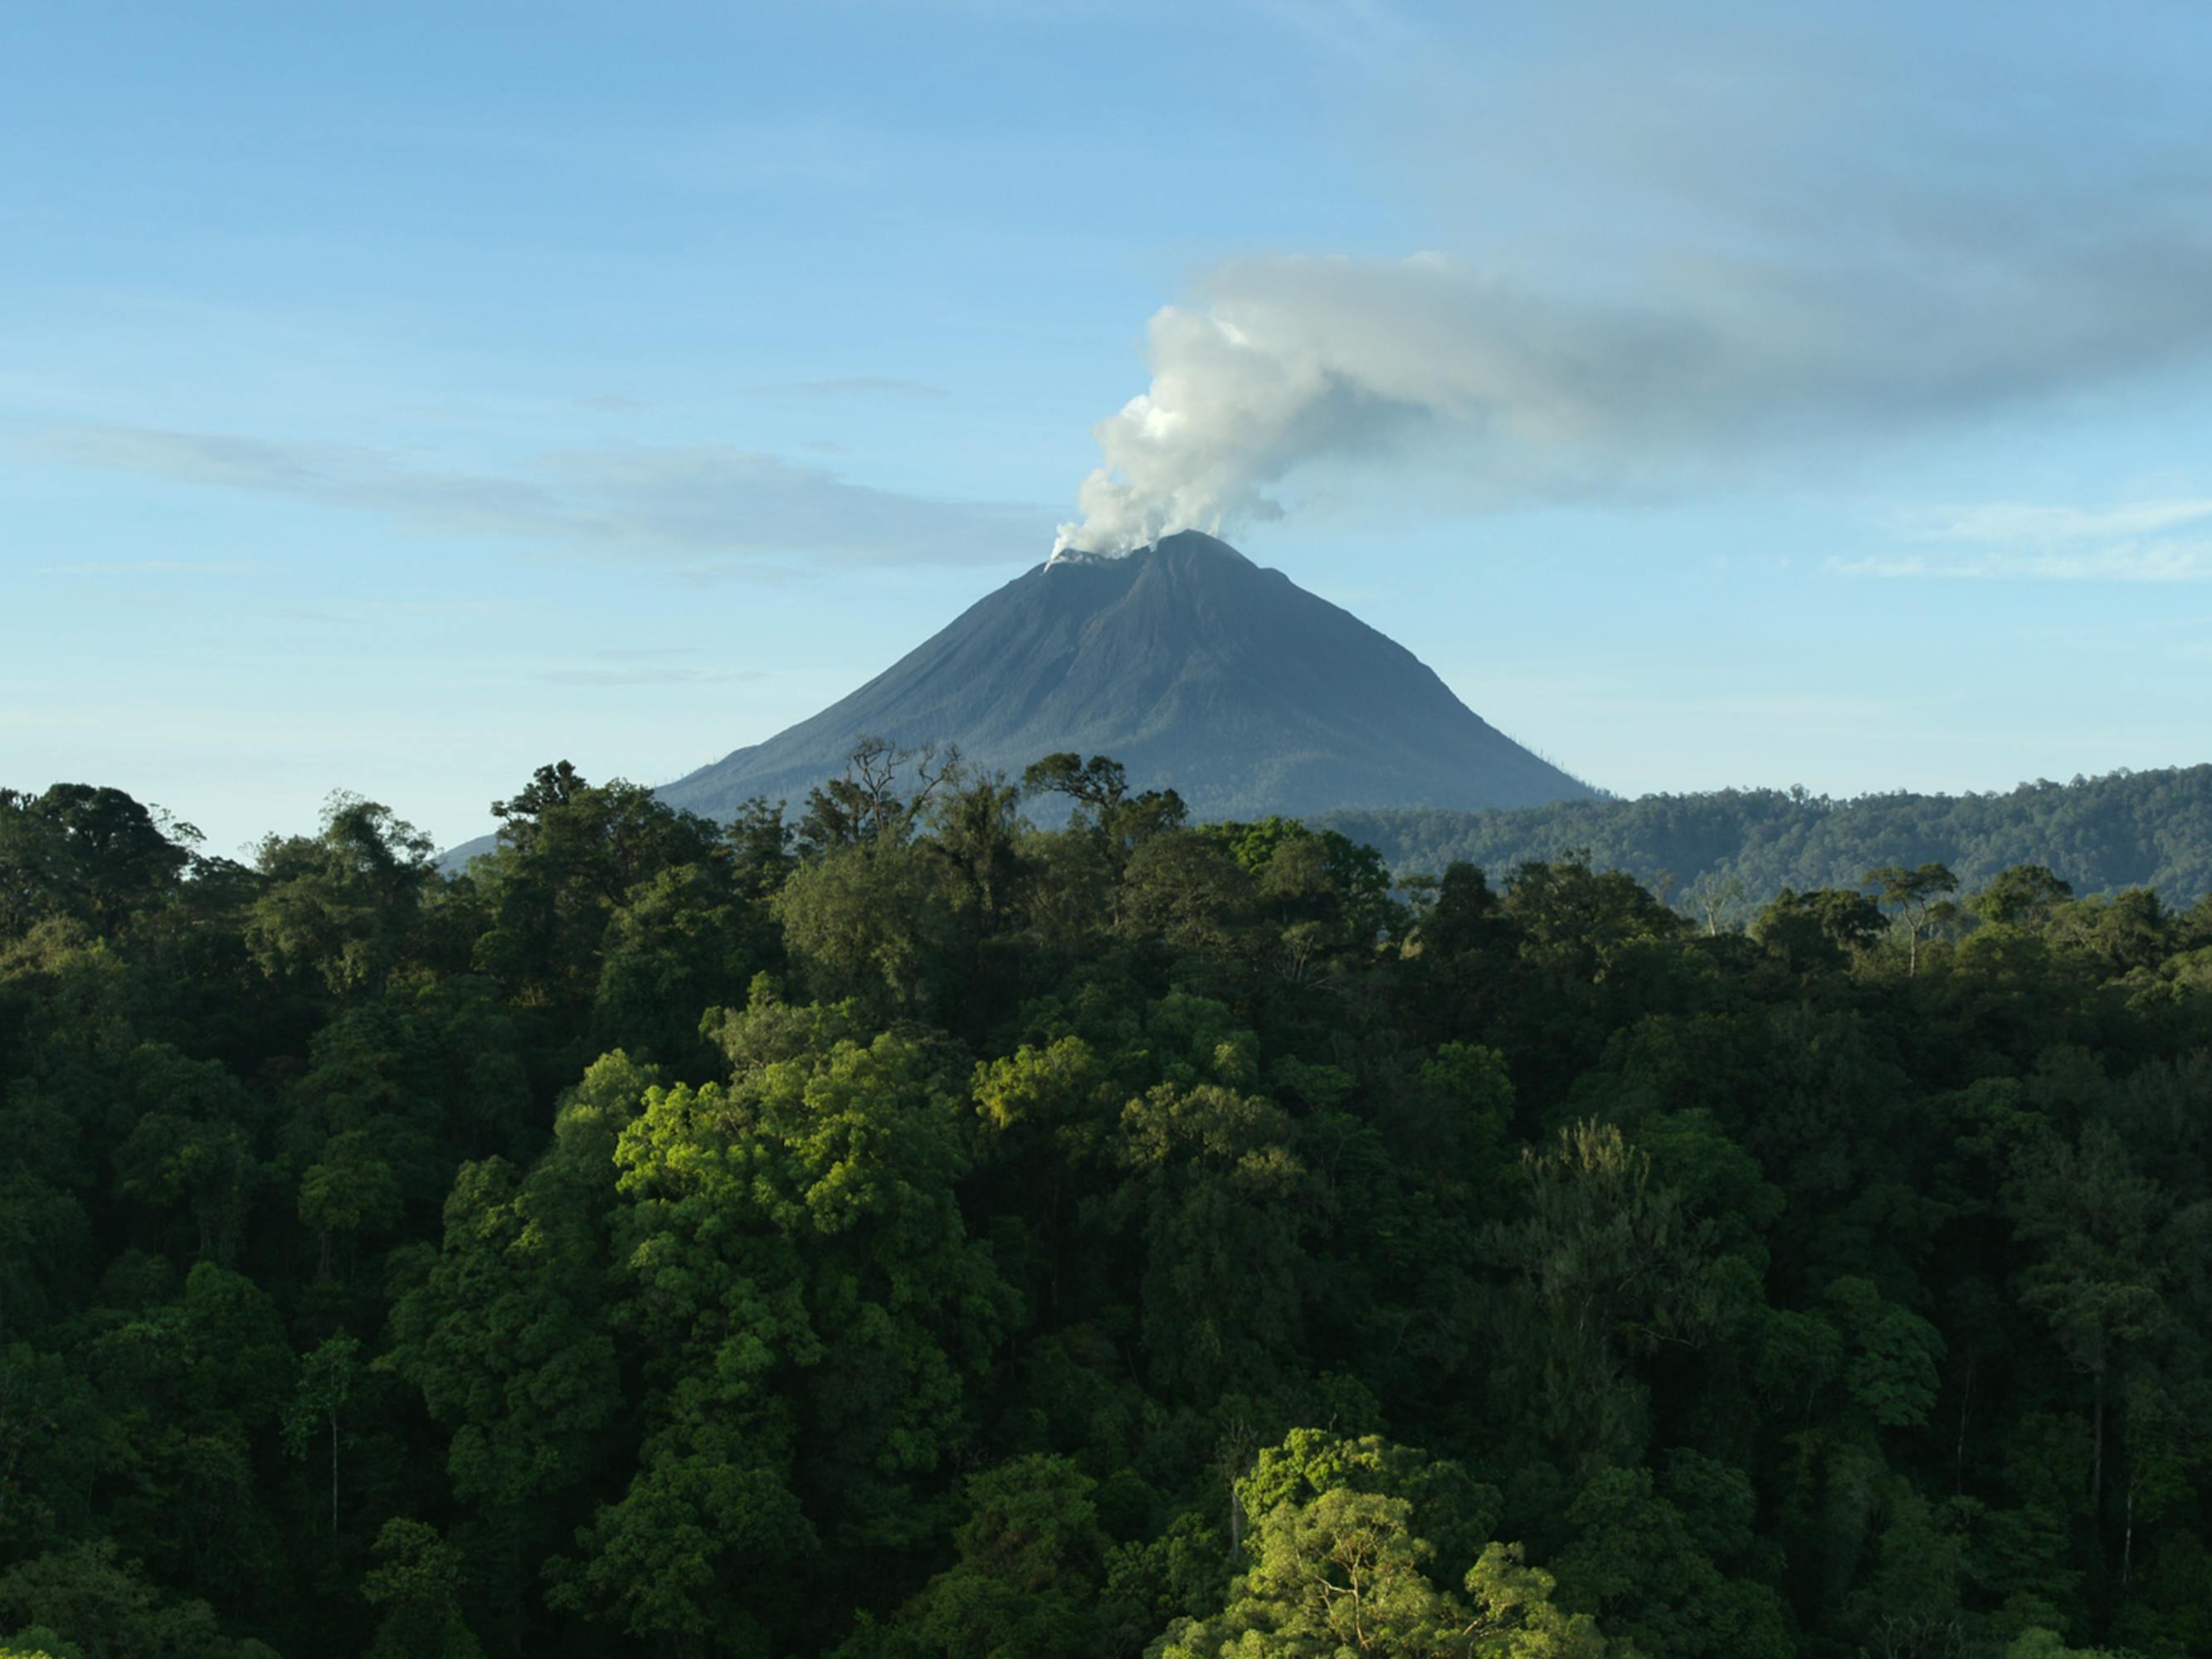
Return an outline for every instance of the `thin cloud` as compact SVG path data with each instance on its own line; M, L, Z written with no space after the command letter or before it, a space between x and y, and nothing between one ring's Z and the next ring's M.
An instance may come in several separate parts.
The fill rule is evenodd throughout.
M2063 543L2152 536L2212 516L2212 499L2183 498L2131 503L2100 509L2015 502L1947 507L1922 516L1921 534L1948 539L1985 543Z
M694 568L797 558L836 566L1004 563L1038 556L1050 520L1048 511L1016 503L943 500L855 483L825 467L726 446L598 447L547 453L515 475L426 471L364 447L285 444L246 435L75 424L49 428L35 441L43 453L70 465L132 473L378 516L417 531L528 542L605 558L679 562Z
M1950 505L1905 514L1898 527L1914 549L1827 560L1823 568L1830 574L1882 579L2004 580L2125 583L2188 583L2212 580L2212 539L2194 529L2212 516L2212 498L2177 496L2093 507L2019 501Z
M1832 574L1869 578L2169 584L2212 581L2212 540L2124 544L2085 550L1991 550L1958 556L1911 553L1830 560L1825 568Z

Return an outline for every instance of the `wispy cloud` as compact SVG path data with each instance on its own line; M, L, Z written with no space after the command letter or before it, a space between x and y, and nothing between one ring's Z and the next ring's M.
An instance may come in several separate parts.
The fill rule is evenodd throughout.
M2002 502L1938 507L1919 516L1920 534L1948 539L1985 543L2060 543L2154 535L2212 517L2212 498L2175 498L2130 503L2100 509L2019 502Z
M1825 565L1829 574L1861 577L2146 583L2183 583L2212 580L2212 539L2199 528L2212 514L2212 498L2173 497L2093 508L2014 501L1947 506L1907 514L1899 523L1900 534L1916 546L1852 558L1832 558Z
M609 447L545 453L513 474L428 470L364 447L279 442L247 435L104 425L48 427L33 442L47 457L70 465L122 471L374 515L416 531L501 538L597 556L728 565L791 559L836 566L1003 563L1041 554L1050 513L1017 503L944 500L853 482L834 470L728 446Z
M2176 544L2125 544L2085 550L1991 550L1972 555L1902 554L1831 560L1826 568L1833 574L1865 577L2148 583L2184 583L2212 580L2212 540Z

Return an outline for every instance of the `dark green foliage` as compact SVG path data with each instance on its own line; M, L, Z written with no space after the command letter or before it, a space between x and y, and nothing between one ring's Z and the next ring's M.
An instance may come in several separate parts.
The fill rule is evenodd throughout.
M554 765L504 803L501 850L451 876L387 808L340 797L315 835L267 841L252 869L198 859L185 831L110 790L0 797L0 1651L82 1659L836 1655L839 1659L2062 1659L2069 1653L2185 1659L2212 1643L2212 903L2105 883L2074 839L1982 852L1821 837L1858 811L1789 799L1805 859L1759 902L1651 888L1565 844L1395 889L1380 855L1343 833L1280 818L1192 826L1173 793L1133 794L1114 760L1058 754L1006 779L868 744L794 825L759 801L723 827Z

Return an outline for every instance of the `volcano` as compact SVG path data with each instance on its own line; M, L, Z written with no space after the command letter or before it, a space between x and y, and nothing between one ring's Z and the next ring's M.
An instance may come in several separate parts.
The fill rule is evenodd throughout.
M1013 774L1053 751L1107 755L1123 763L1133 787L1175 788L1199 818L1310 814L1351 806L1510 807L1592 797L1592 789L1504 736L1464 705L1431 670L1383 634L1210 536L1186 531L1124 556L1061 555L1005 585L852 694L808 720L659 789L666 802L723 820L751 796L800 803L811 788L841 772L857 738L877 735L902 747L955 744L969 762Z

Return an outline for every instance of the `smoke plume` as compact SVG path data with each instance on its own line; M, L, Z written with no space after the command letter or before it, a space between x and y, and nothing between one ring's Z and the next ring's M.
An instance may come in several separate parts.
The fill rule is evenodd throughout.
M1282 515L1283 488L1310 472L1409 462L1473 505L1598 498L1664 489L1905 435L1929 417L1972 416L2148 371L2201 364L2212 351L2212 240L2180 226L2115 246L2077 222L2072 235L1966 246L1953 239L1828 248L1820 260L1682 262L1637 272L1633 285L1537 288L1432 254L1393 262L1286 256L1243 261L1218 270L1189 303L1161 309L1148 326L1149 388L1093 428L1103 458L1077 492L1081 520L1061 526L1055 549L1121 554L1183 528L1218 532Z

